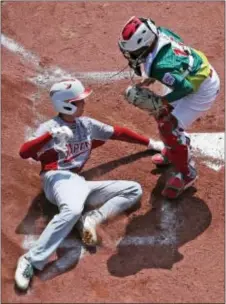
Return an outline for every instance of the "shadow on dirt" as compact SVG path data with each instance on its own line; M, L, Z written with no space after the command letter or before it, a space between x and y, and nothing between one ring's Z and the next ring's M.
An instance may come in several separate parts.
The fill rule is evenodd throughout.
M183 255L177 250L184 244L194 239L205 231L210 225L212 218L210 210L204 201L194 196L196 190L192 187L186 191L176 200L172 201L164 199L161 194L166 176L166 174L159 177L158 182L150 195L150 202L152 209L145 214L140 216L134 217L128 225L124 236L121 240L117 247L117 253L109 258L107 264L109 272L114 276L120 277L124 277L136 274L143 269L154 268L171 269L173 265L183 259ZM160 173L157 168L152 174Z
M149 157L157 153L151 150L146 150L144 151L138 152L134 154L123 157L116 160L108 161L110 162L105 163L93 168L87 170L83 172L82 173L81 175L85 177L87 180L91 180L94 178L96 178L105 174L115 169L120 166L131 163L137 160L142 158Z

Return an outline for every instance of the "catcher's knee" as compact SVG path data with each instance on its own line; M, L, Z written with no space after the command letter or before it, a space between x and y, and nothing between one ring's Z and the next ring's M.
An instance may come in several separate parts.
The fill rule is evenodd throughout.
M164 116L160 119L157 122L159 131L164 143L168 146L172 146L176 144L177 142L177 136L176 131L178 127L178 122L176 118L171 114L167 114L169 115Z

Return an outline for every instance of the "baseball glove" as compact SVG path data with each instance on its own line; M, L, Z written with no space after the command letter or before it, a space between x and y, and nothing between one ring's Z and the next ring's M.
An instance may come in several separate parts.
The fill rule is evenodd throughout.
M141 87L138 85L133 85L135 86L130 86L126 89L125 93L125 97L128 102L141 109L147 111L152 115L157 116L161 113L161 111L167 107L167 102L160 96L159 96L147 88L143 87Z

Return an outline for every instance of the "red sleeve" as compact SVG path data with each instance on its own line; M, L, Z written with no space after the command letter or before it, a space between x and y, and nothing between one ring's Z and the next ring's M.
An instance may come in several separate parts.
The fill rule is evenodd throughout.
M48 142L52 139L52 137L50 133L48 132L43 135L32 140L25 142L21 147L19 151L20 156L24 159L31 158L29 157L36 158L37 152Z
M149 142L149 138L148 138L137 133L127 128L118 126L114 126L114 132L110 139L123 141L131 143L135 143L140 144L147 146L148 146Z

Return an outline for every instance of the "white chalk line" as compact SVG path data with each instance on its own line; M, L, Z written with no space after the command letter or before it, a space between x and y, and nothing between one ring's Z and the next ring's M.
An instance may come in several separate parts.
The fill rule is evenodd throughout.
M52 67L46 68L41 67L39 63L42 62L38 56L27 50L21 45L12 39L7 37L6 35L2 34L1 37L1 44L10 51L16 54L21 56L22 58L26 60L38 70L37 76L27 79L32 83L38 86L44 87L48 87L55 82L59 81L63 79L77 78L83 80L87 80L97 82L99 81L102 82L129 79L131 74L130 72L123 72L119 73L119 71L111 72L80 72L70 73L56 66Z
M19 55L27 61L32 62L33 65L38 68L39 66L39 58L31 52L26 50L23 46L17 43L12 39L9 38L3 34L1 34L1 44L10 51Z

